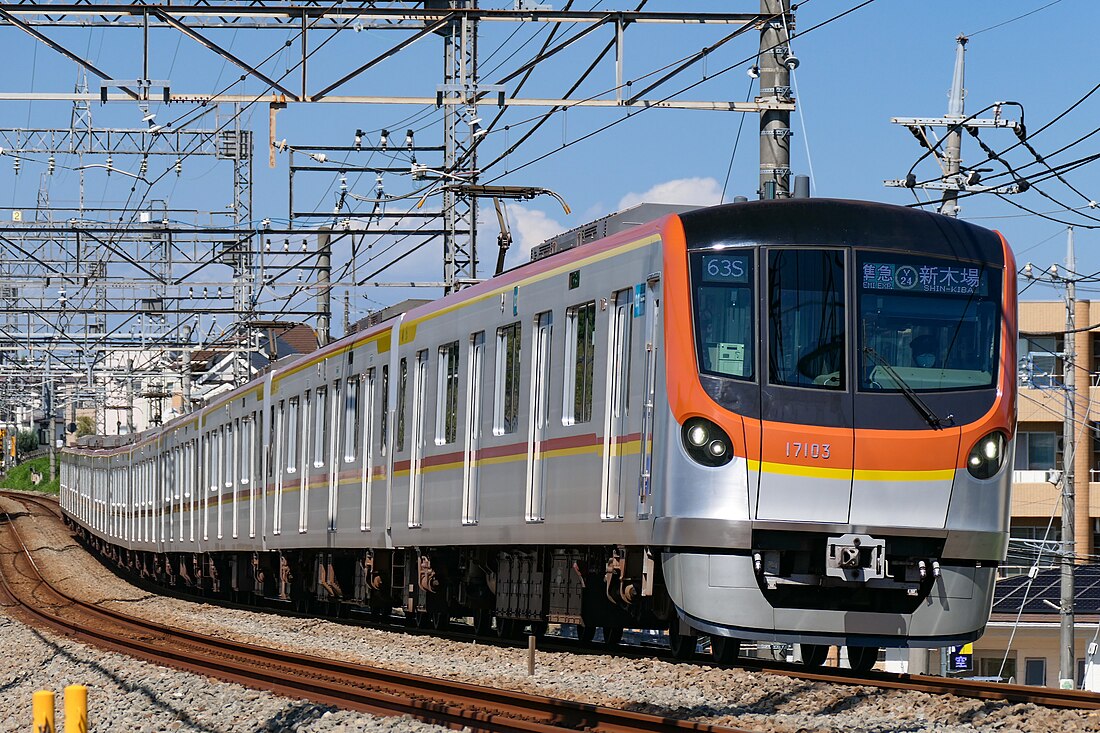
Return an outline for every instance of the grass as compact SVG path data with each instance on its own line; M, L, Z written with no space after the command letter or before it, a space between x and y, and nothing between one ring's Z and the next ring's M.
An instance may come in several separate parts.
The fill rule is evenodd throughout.
M0 488L33 491L55 495L59 494L59 477L51 481L45 479L49 472L49 456L41 456L24 462L10 469L7 474L0 478ZM44 476L43 481L37 486L32 483L31 476L32 468Z

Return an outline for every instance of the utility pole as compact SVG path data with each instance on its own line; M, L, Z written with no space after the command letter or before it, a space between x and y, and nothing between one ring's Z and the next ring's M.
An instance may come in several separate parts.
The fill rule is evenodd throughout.
M969 38L961 35L956 38L955 61L947 114L939 118L907 117L893 117L891 123L905 125L938 164L941 172L939 180L918 183L916 175L911 172L904 178L884 181L885 186L942 192L939 213L957 218L960 209L958 202L960 192L992 192L1000 194L1020 193L1028 187L1026 180L1000 186L980 185L981 175L986 169L963 170L961 147L963 129L973 131L982 128L1005 128L1020 132L1019 122L1001 118L1001 103L994 104L994 117L987 119L968 119L964 113L966 91L964 87L965 47ZM942 140L938 140L931 128L946 128L947 132Z
M957 43L953 77L946 119L961 122L964 117L964 104L965 98L964 79L965 47L968 40L966 36L961 35L956 38ZM958 180L961 166L961 127L950 127L946 139L944 161L946 165L945 178L950 181ZM957 202L958 196L958 188L950 188L943 191L940 213L948 216L957 217L959 210Z
M798 59L789 51L790 25L794 23L790 13L790 0L760 0L760 13L771 20L765 20L761 33L759 51L760 97L788 103L792 101L790 73L798 64ZM762 109L760 113L759 195L761 199L787 198L790 194L790 111L783 109Z
M1062 534L1060 621L1060 661L1059 670L1060 688L1065 689L1074 689L1074 624L1075 504L1075 381L1075 335L1075 260L1073 230L1070 226L1067 237L1066 276L1066 330L1063 349L1063 380L1066 391L1063 432Z

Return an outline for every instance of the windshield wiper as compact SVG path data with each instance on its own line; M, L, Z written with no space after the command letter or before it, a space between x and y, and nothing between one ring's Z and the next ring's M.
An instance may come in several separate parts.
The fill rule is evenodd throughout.
M861 350L882 367L900 389L902 393L929 424L933 429L942 430L945 426L954 424L953 415L949 414L946 419L949 423L939 417L918 395L915 391L901 375L897 373L887 360L871 347L867 346Z

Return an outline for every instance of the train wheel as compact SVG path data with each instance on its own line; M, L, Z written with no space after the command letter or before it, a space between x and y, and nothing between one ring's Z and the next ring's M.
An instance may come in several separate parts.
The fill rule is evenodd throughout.
M518 639L519 633L522 629L515 620L498 617L496 619L496 634L499 639Z
M474 626L475 634L479 636L490 636L493 630L493 614L491 610L477 610L474 614Z
M429 627L434 630L441 631L446 630L450 625L450 615L445 611L434 611L427 614L427 619Z
M596 627L594 626L588 625L576 624L577 639L583 643L589 643L593 641Z
M604 644L608 646L617 646L621 642L624 628L620 626L603 626Z
M827 658L830 647L828 645L800 644L802 662L804 666L811 667L819 667L823 665Z
M670 650L674 658L683 660L691 658L695 654L698 638L695 634L686 635L670 632L669 637Z
M854 671L865 672L872 670L878 659L879 647L875 646L848 646L847 649L849 664Z
M711 636L711 651L714 661L723 664L728 664L733 662L738 658L740 650L740 640L735 638L716 636Z

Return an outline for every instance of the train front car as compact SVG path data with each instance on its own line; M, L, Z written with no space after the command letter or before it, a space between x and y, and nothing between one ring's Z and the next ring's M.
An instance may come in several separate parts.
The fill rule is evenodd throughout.
M999 234L941 215L877 204L823 200L740 203L688 213L672 219L665 230L667 380L669 412L664 433L664 460L656 464L661 491L653 544L662 549L664 579L682 621L681 632L802 644L803 661L819 664L828 645L847 645L850 657L873 661L877 647L931 647L970 641L982 634L991 607L995 569L1006 553L1015 394L1016 287L1013 256Z

